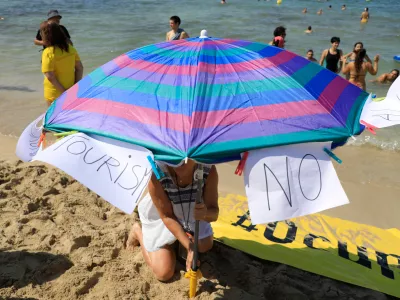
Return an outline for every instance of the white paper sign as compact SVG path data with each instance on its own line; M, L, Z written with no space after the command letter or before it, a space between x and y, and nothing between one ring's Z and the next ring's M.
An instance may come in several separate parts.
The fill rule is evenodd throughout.
M349 203L348 199L341 185L329 156L323 150L324 146L330 149L329 143L308 143L250 151L244 169L246 192L248 198L251 220L253 224L259 224L283 220L310 214Z
M34 156L36 155L39 150L38 144L42 130L38 123L40 123L44 116L44 113L34 121L26 127L19 138L16 149L16 154L22 161L27 162L31 161Z
M385 99L381 101L377 102L372 101L371 97L367 100L364 106L360 119L378 128L382 128L396 125L400 124L400 77L395 80L395 81L391 86L389 90Z
M70 175L105 199L110 203L125 212L131 214L147 185L152 173L152 168L146 157L149 155L153 158L152 153L145 148L122 142L115 140L97 136L90 137L82 133L78 133L66 137L37 154L33 160L39 160L55 166Z

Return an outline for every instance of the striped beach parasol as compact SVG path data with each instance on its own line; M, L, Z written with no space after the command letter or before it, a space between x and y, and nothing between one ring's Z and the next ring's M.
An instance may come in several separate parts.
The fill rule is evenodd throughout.
M153 152L155 159L175 164L189 158L201 163L215 163L239 159L241 153L251 150L290 144L320 141L332 141L341 143L362 130L359 122L360 114L368 94L337 75L306 59L288 51L264 44L238 40L209 38L204 34L199 37L150 45L126 53L95 70L59 97L46 112L44 130L62 132L74 130L90 134L95 134L143 146ZM194 241L194 255L192 269L187 274L190 279L190 298L195 296L199 273L197 262L198 230L200 223L196 221ZM198 189L196 202L201 201L202 190ZM202 174L195 178L201 184Z
M359 116L368 94L330 71L289 51L259 43L237 40L199 37L146 46L126 53L105 64L85 77L57 99L47 112L44 126L46 130L59 132L75 130L86 133L92 133L136 144L145 147L154 153L155 159L177 164L187 157L202 163L212 163L238 159L241 153L250 150L296 143L323 141L344 142L348 137L360 133Z

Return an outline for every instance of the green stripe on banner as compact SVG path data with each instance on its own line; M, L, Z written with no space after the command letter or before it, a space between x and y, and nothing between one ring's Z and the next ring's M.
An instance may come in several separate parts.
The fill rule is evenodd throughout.
M291 75L291 77L299 83L303 87L307 85L310 80L317 76L317 74L323 70L324 70L321 66L315 63L308 63L308 64Z
M170 59L181 58L193 58L198 59L199 55L205 55L215 57L226 57L228 62L230 56L241 56L250 52L254 57L258 55L257 51L260 51L268 46L260 44L256 46L251 45L242 47L243 46L236 46L231 44L221 43L215 43L215 48L211 49L205 49L201 43L198 44L198 47L191 46L188 48L186 48L184 42L180 45L172 45L167 48L161 48L156 45L152 45L141 48L140 51L148 55L157 55L161 57L165 57L168 61ZM224 49L219 49L217 44L224 45L228 45L232 48ZM180 51L180 49L184 50L191 49L191 51Z
M346 122L347 127L352 129L352 133L355 134L359 133L361 127L360 122L360 118L364 105L367 100L369 95L367 92L363 91L357 98L354 104L353 105L351 110L348 115Z
M286 77L281 77L269 79L240 82L220 84L214 84L210 85L202 83L197 83L195 88L196 90L195 97L201 92L201 97L211 98L214 97L221 97L234 96L246 94L253 94L268 91L274 91L285 90L295 88L302 88L302 85L297 82L293 78L285 76ZM193 94L194 88L186 86L175 86L124 78L114 76L110 76L100 83L95 84L94 86L114 88L151 95L156 95L164 98L189 101L194 99Z

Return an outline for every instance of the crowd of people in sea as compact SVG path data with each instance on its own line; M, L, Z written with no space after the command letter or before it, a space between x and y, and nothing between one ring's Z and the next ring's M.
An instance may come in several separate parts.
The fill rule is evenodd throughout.
M74 47L71 37L66 27L60 24L62 17L57 10L48 11L47 20L41 23L34 42L35 44L44 48L42 55L42 72L44 75L44 96L48 106L65 91L81 79L83 74L83 66L77 51ZM363 89L366 90L366 81L365 79L367 74L376 75L378 71L379 59L379 55L377 55L371 60L367 54L366 50L362 42L356 42L352 51L346 54L339 48L341 41L339 37L332 37L330 40L331 45L322 52L319 62L315 57L313 49L309 49L306 54L305 58L320 65L337 74L341 73L345 74L346 79ZM169 21L170 30L166 35L166 41L184 39L189 38L189 34L180 27L181 23L181 19L177 16L172 16ZM279 26L273 32L273 39L269 44L281 48L285 48L285 40L287 31L285 27ZM381 83L392 83L399 75L399 69L394 69L389 72L382 74L377 78L371 81ZM369 18L369 9L365 8L361 15L361 22L368 22ZM305 31L306 34L310 34L314 31L310 25ZM342 10L346 10L346 5L342 5ZM303 13L308 13L307 8L304 8ZM220 3L225 4L226 0ZM333 7L329 4L329 9Z
M193 179L193 175L199 167L194 161L191 160L179 167L161 166L166 177L159 181L153 175L148 186L149 196L142 200L138 206L141 224L135 222L127 241L127 248L132 248L140 244L144 258L158 280L164 281L169 280L174 274L176 260L175 251L172 245L177 239L186 254L186 265L189 270L193 259L193 241L191 237L193 225L196 220L201 220L199 234L199 252L205 252L210 250L213 244L213 233L210 223L217 220L219 211L218 206L218 175L215 166L204 167L204 203L200 204L195 203L197 185ZM34 41L35 45L43 47L41 71L44 75L44 97L49 106L65 91L83 78L83 65L68 30L60 22L63 16L56 10L50 10L47 16L47 20L41 23ZM330 47L323 51L319 63L314 57L314 53L312 49L308 51L305 58L326 68L335 73L343 72L347 79L362 89L366 89L365 77L368 72L373 75L377 75L378 69L379 55L375 56L371 62L361 42L355 43L353 50L345 56L339 48L340 42L340 37L332 37ZM166 32L166 41L179 40L189 38L189 34L180 27L181 19L177 16L172 16L169 20L170 31ZM273 37L269 44L281 48L285 47L286 27L280 26L273 31ZM393 82L399 74L398 69L391 72L383 74L376 79L380 83ZM312 30L310 25L306 32L311 34Z

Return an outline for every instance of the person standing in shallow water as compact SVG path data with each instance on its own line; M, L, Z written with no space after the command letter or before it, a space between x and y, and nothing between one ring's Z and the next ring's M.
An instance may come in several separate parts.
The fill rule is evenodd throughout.
M355 85L359 87L365 91L366 89L366 83L365 78L368 72L372 75L376 75L378 71L379 54L374 57L374 65L368 62L364 62L366 54L366 49L362 49L356 54L355 61L345 65L346 58L342 57L343 63L342 71L344 75L349 73L350 76L349 81Z
M367 23L370 17L369 13L369 9L367 6L362 13L361 16L361 23Z
M281 48L284 48L285 46L286 28L282 26L280 26L276 28L273 33L274 37L270 44L271 45Z
M72 44L71 38L69 33L67 29L62 25L60 25L60 21L62 17L59 13L58 10L50 10L47 15L49 24L50 23L55 23L60 26L61 29L65 35L68 40L69 43ZM38 46L43 46L44 49L46 46L44 44L40 29L39 29L37 33L36 37L34 41L34 44Z
M332 37L331 40L331 46L330 48L323 51L319 62L321 66L323 66L325 61L326 65L325 68L335 73L341 72L342 64L341 58L343 55L342 51L337 47L340 45L340 38L336 37Z
M189 35L183 30L185 29L179 28L182 20L177 16L172 16L170 19L169 24L171 29L166 35L166 41L177 40L189 38Z

